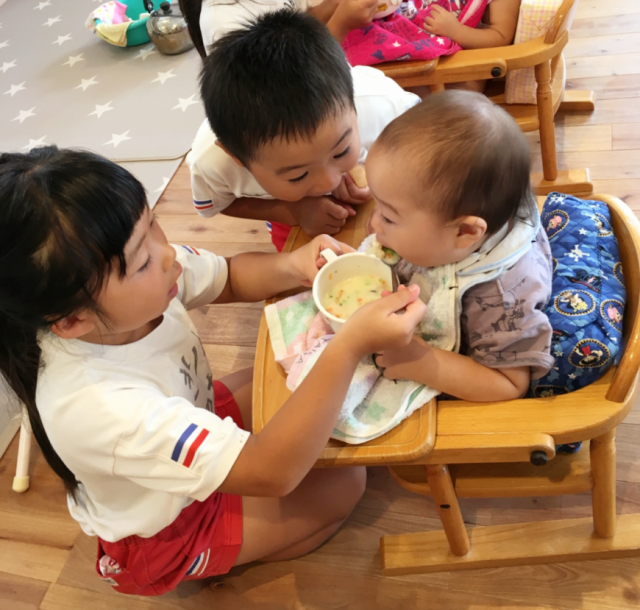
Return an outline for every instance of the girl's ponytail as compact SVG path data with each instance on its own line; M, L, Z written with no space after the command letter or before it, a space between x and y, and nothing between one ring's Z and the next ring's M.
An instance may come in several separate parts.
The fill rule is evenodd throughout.
M189 32L195 47L203 60L207 56L200 26L200 18L202 6L202 0L179 0L180 9L187 23Z
M49 146L34 149L28 154L8 153L0 154L0 373L27 410L33 433L49 465L63 481L69 494L76 500L79 482L55 450L46 432L36 401L38 377L42 363L38 340L41 334L49 332L52 324L82 310L99 311L96 299L113 270L122 278L126 272L124 249L146 206L145 192L139 181L123 168L95 154L83 151L62 150Z
M63 480L67 493L75 499L78 485L76 478L52 447L43 425L35 400L41 351L37 341L37 331L23 324L17 320L9 320L0 313L0 369L4 374L6 381L26 410L33 434L45 458L52 469Z

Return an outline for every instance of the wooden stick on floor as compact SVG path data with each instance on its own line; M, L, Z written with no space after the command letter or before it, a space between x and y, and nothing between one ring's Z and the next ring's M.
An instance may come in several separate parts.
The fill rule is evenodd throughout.
M444 465L425 465L426 473L431 492L437 507L444 530L452 552L458 556L465 556L469 551L470 546L468 536L461 513L458 499L455 493L448 466Z
M592 439L590 445L591 474L593 479L592 500L594 530L597 536L604 538L611 538L615 535L616 515L616 459L615 428L599 437Z
M16 474L13 481L13 490L19 493L22 493L28 490L30 484L29 471L30 453L32 438L32 434L30 426L24 419L20 429L19 444L17 462Z

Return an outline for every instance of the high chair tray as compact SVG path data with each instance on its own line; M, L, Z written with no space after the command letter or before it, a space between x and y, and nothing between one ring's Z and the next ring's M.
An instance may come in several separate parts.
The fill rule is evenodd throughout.
M436 433L436 401L432 400L416 411L399 425L381 437L360 445L348 445L340 441L330 440L316 463L316 467L344 466L357 464L362 465L398 464L416 460L430 453L434 446ZM253 433L259 433L292 393L286 386L286 374L275 361L264 313L261 320L256 350L253 392ZM374 206L373 202L359 207L358 214L350 218L336 238L341 241L355 247L363 240L366 234L366 221ZM284 248L285 252L297 249L311 241L300 228L294 227Z

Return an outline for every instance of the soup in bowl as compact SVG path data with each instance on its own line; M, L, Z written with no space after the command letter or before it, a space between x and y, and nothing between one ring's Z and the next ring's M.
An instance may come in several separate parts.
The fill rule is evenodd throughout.
M312 290L314 301L320 312L334 331L338 330L350 315L367 303L380 298L383 290L392 291L392 272L389 266L374 256L361 253L350 253L338 257L332 250L324 250L321 254L328 262L319 272L314 281Z

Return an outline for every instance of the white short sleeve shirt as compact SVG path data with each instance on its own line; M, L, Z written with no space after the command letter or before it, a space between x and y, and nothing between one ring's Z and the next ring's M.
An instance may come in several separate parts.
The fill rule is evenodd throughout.
M112 542L134 534L144 537L152 536L174 521L180 511L194 500L204 500L222 484L249 436L228 417L223 420L214 414L213 379L204 350L187 310L210 302L220 294L226 284L228 271L225 259L202 250L176 245L177 257L184 270L178 281L179 293L171 302L159 326L147 336L133 344L118 346L95 345L78 340L62 340L49 333L40 339L44 364L38 380L36 400L46 432L56 452L81 483L78 504L69 499L70 512L86 532Z
M210 217L222 211L236 199L242 197L273 199L259 184L247 169L238 165L231 157L215 144L216 137L206 120L201 126L194 141L191 152L187 156L187 163L191 172L191 182L193 199L196 210L201 216ZM417 95L405 91L391 79L378 70L370 67L360 66L351 68L354 87L354 98L357 115L361 146L359 161L364 162L368 151L384 128L394 119L421 101Z
M315 3L304 0L205 0L202 5L199 24L202 34L205 49L227 33L241 27L251 20L265 13L275 11L287 7L296 8L303 11L307 10L308 6Z

